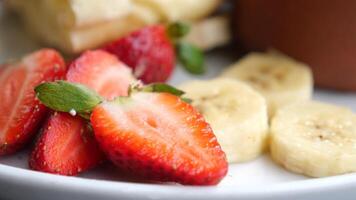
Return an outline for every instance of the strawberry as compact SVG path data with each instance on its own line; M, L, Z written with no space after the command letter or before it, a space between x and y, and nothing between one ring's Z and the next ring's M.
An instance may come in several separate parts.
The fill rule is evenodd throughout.
M62 79L65 74L66 69L65 64L60 54L53 50L49 49L42 49L26 56L20 61L16 63L6 65L0 69L0 94L1 98L0 109L0 155L11 154L23 147L36 132L39 124L46 114L47 110L35 97L34 87L42 82Z
M79 117L73 117L67 113L60 113L54 112L49 118L42 129L42 133L38 141L37 141L35 150L31 155L30 164L31 168L45 172L69 175L74 175L84 170L91 168L103 160L103 154L99 149L96 142L93 138L92 131L87 121Z
M151 180L162 181L174 181L182 184L197 185L215 185L226 175L228 167L225 155L220 146L210 126L198 111L178 97L184 93L165 84L151 85L141 88L131 88L130 96L119 97L112 101L104 101L92 91L80 85L71 84L67 82L59 81L60 82L40 84L36 89L38 97L46 106L59 111L68 111L75 105L79 113L85 113L92 111L90 119L96 138L100 146L109 159L120 169L124 172ZM62 95L64 99L57 99ZM81 102L80 106L75 102Z
M131 71L125 64L121 62L113 55L104 51L100 50L96 50L94 51L88 51L82 54L79 58L72 62L67 73L66 78L68 81L73 82L80 83L94 90L107 99L110 100L118 96L127 95L128 89L129 84L135 80L131 73Z
M121 60L133 69L134 75L145 83L160 82L165 82L169 78L173 71L175 66L175 59L176 61L174 46L167 35L166 27L162 25L154 25L152 26L145 27L105 46L103 49L116 55Z
M94 167L104 160L104 157L97 145L92 132L88 127L87 122L78 116L70 116L69 114L59 112L51 116L48 120L30 158L29 164L32 169L52 173L67 175L74 175ZM129 68L122 63L114 56L102 50L84 52L80 57L72 62L66 75L66 79L71 82L75 82L83 84L93 89L107 99L112 99L117 96L122 95L127 95L129 85L134 79Z
M166 93L155 94L153 93L139 93L127 98L119 98L116 102L104 103L95 107L91 116L91 122L97 139L102 148L113 163L121 169L148 179L162 181L175 181L183 184L204 185L213 185L218 183L225 175L227 171L227 165L225 156L218 143L210 127L199 113L190 105L182 101L176 96Z

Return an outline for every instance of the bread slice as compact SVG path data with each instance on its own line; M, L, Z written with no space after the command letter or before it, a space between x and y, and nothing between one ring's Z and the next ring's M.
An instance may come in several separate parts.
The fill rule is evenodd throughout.
M25 17L29 15L36 15L43 18L42 20L48 20L45 18L51 18L52 22L62 26L69 27L77 27L77 28L115 19L128 15L133 9L133 5L130 0L6 0L6 3L16 10Z
M161 0L74 0L7 0L8 5L21 16L29 32L44 44L58 48L64 52L69 54L78 53L84 50L95 48L129 33L146 25L156 23L166 23L177 20L192 21L196 20L207 15L217 7L220 0ZM194 28L189 40L197 40L197 46L205 48L210 48L219 42L226 41L226 28L224 20L219 19L208 23L197 23L197 28ZM204 36L208 41L193 35L201 34L203 30L214 30L221 33L215 33L215 37ZM167 8L163 12L163 7ZM197 2L200 2L200 7ZM166 4L170 2L173 4Z
M191 30L187 37L185 38L187 41L204 50L209 50L221 46L228 44L231 41L232 37L230 26L230 19L226 16L215 16L213 17L207 18L197 22L191 24Z
M211 14L220 4L223 0L132 0L136 3L150 7L161 16L163 21L170 22L179 20L190 21L195 21L203 18Z

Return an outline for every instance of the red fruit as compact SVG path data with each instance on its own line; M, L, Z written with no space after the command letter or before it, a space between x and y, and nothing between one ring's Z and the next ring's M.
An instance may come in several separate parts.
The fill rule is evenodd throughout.
M118 96L126 96L128 92L129 85L135 80L131 73L131 70L125 64L121 62L113 55L104 51L100 50L93 51L88 51L82 54L78 59L74 60L70 66L66 76L67 81L79 83L83 84L99 93L102 96L109 100L111 100Z
M101 161L103 156L92 136L92 132L88 122L79 117L72 117L71 115L64 113L54 113L49 118L42 130L43 132L36 144L36 150L31 155L30 164L31 168L45 172L62 174L67 175L74 175L84 170L91 168Z
M62 79L65 74L66 69L65 64L60 54L53 50L49 49L42 49L26 56L20 61L16 63L4 66L0 71L0 94L1 98L0 109L0 155L10 154L20 149L34 134L37 130L39 124L46 114L47 110L35 97L34 87L42 82L53 81L58 79Z
M216 185L226 175L228 167L225 155L217 141L215 136L209 125L197 111L190 105L182 101L178 97L165 93L135 93L130 97L123 97L118 99L113 102L108 102L101 104L94 109L91 116L91 121L96 138L103 150L114 164L124 171L152 180L163 181L172 181L184 184L199 185Z
M57 113L49 118L38 141L34 150L31 155L30 162L30 167L36 170L65 175L75 175L80 172L85 171L96 166L104 160L104 156L98 147L92 132L85 121L78 116L73 117L65 113ZM71 82L81 83L93 89L103 96L109 99L122 95L127 95L129 85L134 79L129 68L122 63L114 56L102 50L87 51L77 59L72 62L66 76L67 80Z
M154 25L139 30L104 47L104 49L114 54L122 61L132 68L136 77L145 83L160 82L165 82L173 72L175 64L175 52L174 47L171 42L166 33L166 28L162 25Z

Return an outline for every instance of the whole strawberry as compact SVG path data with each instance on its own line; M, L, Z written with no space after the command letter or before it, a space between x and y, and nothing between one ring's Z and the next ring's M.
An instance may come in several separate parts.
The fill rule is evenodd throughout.
M136 78L141 79L144 83L159 82L165 82L169 78L173 71L176 63L175 49L173 44L167 34L166 27L162 25L154 25L143 28L107 45L103 49L115 54L120 60L132 68Z

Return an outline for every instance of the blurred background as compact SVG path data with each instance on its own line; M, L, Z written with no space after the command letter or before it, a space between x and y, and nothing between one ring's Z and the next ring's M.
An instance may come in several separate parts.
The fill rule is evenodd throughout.
M348 0L344 1L330 0L326 3L321 0L310 1L306 0L295 1L273 0L239 0L235 1L211 0L182 1L168 0L123 0L119 1L107 0L102 1L66 0L59 1L35 0L3 0L1 4L0 37L6 39L0 41L0 54L4 57L9 57L27 52L31 49L41 46L47 46L56 47L68 55L75 55L87 49L95 48L149 24L163 23L167 24L176 21L185 21L191 25L192 30L186 39L207 52L218 49L228 49L230 59L235 59L247 52L254 51L262 51L273 48L307 64L312 68L316 85L325 88L350 91L356 91L356 55L356 17L354 13L356 6L356 1Z

